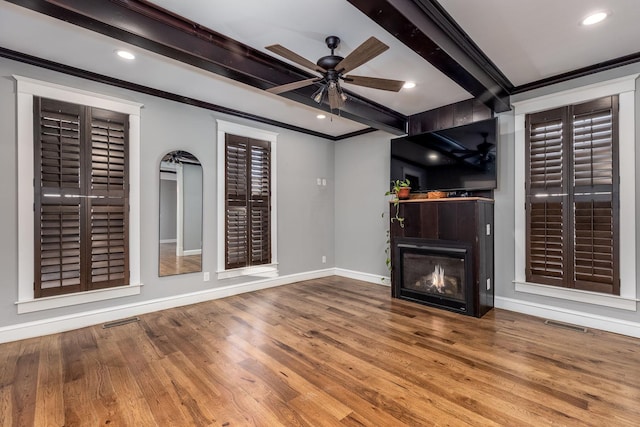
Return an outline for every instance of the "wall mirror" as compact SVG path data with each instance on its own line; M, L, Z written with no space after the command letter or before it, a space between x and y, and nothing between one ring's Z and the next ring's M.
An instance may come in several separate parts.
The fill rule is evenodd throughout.
M202 167L198 159L190 153L185 151L172 151L164 156L160 162L159 233L159 276L165 276L197 272L202 271L202 184L203 180Z

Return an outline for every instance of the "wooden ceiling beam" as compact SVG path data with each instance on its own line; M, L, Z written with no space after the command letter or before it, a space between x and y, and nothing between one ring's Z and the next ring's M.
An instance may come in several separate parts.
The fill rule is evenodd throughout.
M513 88L512 84L459 26L447 12L434 0L347 0L353 5L459 85L495 112L510 111L508 96Z

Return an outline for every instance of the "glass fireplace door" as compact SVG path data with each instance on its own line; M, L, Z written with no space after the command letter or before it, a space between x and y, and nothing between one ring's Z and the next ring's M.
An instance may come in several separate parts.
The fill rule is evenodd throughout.
M399 288L398 293L399 297L462 312L467 311L473 289L471 266L471 248L467 245L454 242L439 241L435 242L424 241L420 242L415 239L405 239L413 242L397 242L396 246L394 264L394 274L398 275Z

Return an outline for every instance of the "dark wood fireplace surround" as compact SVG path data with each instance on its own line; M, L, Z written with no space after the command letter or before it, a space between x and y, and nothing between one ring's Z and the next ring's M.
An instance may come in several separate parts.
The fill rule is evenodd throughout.
M392 297L406 299L476 317L481 317L494 307L494 295L493 200L477 197L464 198L430 199L412 199L399 202L399 216L405 218L403 229L396 221L391 224L390 242L392 251ZM395 266L399 265L397 244L407 242L418 245L468 248L468 267L470 271L466 276L472 283L466 283L467 301L461 306L428 297L422 298L404 291L400 282L400 275ZM396 208L391 204L392 216Z

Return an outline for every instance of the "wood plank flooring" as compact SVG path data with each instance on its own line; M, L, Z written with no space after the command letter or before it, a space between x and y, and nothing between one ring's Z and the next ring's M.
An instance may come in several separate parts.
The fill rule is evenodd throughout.
M389 288L338 277L329 277L140 316L140 322L104 329L100 325L60 334L0 345L0 426L340 426L467 426L637 426L640 421L640 340L595 330L583 332L545 325L542 319L495 309L480 320L391 298Z
M200 254L196 255L186 255L178 257L176 254L176 243L160 243L159 260L159 276L165 276L197 272L202 271L201 262L202 258Z

